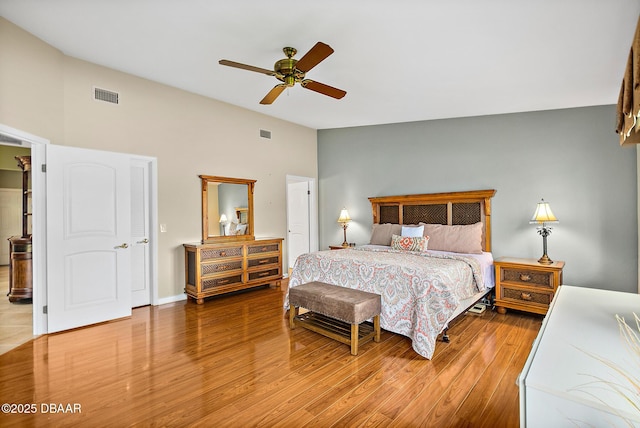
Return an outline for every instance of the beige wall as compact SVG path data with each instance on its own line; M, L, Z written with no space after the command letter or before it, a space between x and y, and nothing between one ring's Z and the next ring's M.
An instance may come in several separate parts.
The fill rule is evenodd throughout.
M168 297L182 293L184 284L182 243L198 241L201 235L199 174L257 179L254 198L256 236L286 237L285 178L287 174L317 178L317 136L315 130L287 122L66 56L0 17L0 123L49 139L55 144L122 152L158 157L158 222L167 225L167 232L159 234L159 296ZM119 106L92 100L93 85L120 93ZM272 140L259 138L259 128L272 131ZM35 68L23 64L36 64Z

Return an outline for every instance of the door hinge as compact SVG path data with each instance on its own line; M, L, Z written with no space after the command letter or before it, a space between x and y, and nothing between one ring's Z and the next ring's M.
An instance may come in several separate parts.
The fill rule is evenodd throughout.
M48 314L48 305L44 305L43 308L43 314Z
M42 172L45 173L46 173L46 164L42 164L41 167Z
M307 192L308 195L311 195L311 193L309 189Z

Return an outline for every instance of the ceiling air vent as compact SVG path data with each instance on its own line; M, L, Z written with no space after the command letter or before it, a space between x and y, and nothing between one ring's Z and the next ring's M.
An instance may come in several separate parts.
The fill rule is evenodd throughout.
M117 104L119 103L119 94L116 92L94 87L94 100L102 101Z

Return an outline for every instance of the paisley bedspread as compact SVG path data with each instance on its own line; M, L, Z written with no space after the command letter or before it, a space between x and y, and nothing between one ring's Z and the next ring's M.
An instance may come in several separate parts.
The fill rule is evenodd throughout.
M356 248L333 251L329 250L303 254L297 259L289 280L289 288L314 281L318 281L380 294L382 299L381 328L412 338L412 349L429 360L433 354L437 337L443 330L460 301L485 289L481 267L477 260L469 257L405 251ZM288 310L288 294L284 307Z

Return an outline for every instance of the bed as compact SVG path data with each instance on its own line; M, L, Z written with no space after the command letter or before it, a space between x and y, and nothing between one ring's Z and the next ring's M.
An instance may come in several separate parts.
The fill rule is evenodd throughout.
M437 337L447 329L449 322L472 306L491 291L494 285L491 245L491 200L496 190L474 191L378 197L370 198L373 220L371 242L366 245L334 251L328 250L304 254L298 257L289 279L289 288L313 281L318 281L380 294L382 298L381 328L409 337L416 352L429 360L433 355ZM285 308L289 307L286 295ZM421 246L426 243L426 250Z

